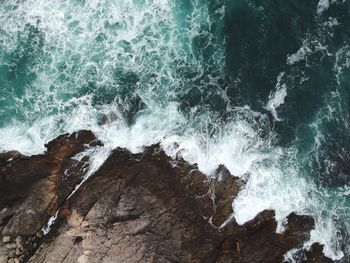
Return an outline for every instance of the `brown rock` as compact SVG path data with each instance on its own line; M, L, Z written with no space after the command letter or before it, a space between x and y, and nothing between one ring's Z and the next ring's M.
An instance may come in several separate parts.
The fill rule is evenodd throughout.
M3 243L9 243L11 241L11 237L9 236L4 236L2 240Z
M238 193L240 190L240 188L243 183L239 178L232 176L225 166L221 165L220 165L216 172L216 174L217 180L214 181L215 187L214 196L215 194L215 199L217 203L226 201L227 200L231 200L232 202L232 198L236 197Z
M220 231L208 223L208 213L220 224L232 214L232 200L237 194L242 184L240 180L230 175L224 167L220 167L220 180L209 180L194 167L178 160L177 167L172 167L167 156L156 145L145 149L144 154L132 154L122 149L116 149L93 177L89 178L86 182L66 204L64 215L67 219L68 225L62 221L52 238L31 258L30 262L53 262L56 255L68 253L66 262L75 262L79 260L90 262L237 262L261 262L280 262L287 251L302 244L313 227L313 220L308 217L298 216L293 214L288 218L290 222L286 227L286 232L282 234L275 234L277 224L275 220L273 211L264 211L253 220L242 226L232 222Z
M8 254L8 257L11 258L17 257L16 256L16 252L14 250L10 250Z
M7 263L8 261L8 257L6 256L0 255L0 263Z
M24 186L24 180L30 189L25 189L24 194L13 190L11 200L4 200L8 207L18 207L3 231L11 235L36 236L24 247L30 257L22 255L23 261L27 260L32 263L69 262L212 262L252 263L257 262L281 262L285 253L294 248L300 248L303 242L309 238L310 231L314 225L312 218L293 214L289 215L285 231L281 234L276 233L276 222L273 211L263 211L252 220L241 226L231 219L233 200L237 195L244 182L240 179L231 175L224 166L220 166L214 178L208 178L197 170L197 166L188 164L180 158L172 160L156 145L146 147L143 153L133 154L124 149L115 149L100 169L83 184L70 199L66 200L76 183L80 182L84 166L70 158L90 145L98 144L91 133L84 131L70 135L62 135L47 145L48 150L45 155L28 157L19 156L15 161L0 161L0 165L6 168L3 173L4 183L9 187ZM61 210L57 222L50 234L41 240L37 249L34 246L41 237L36 235L51 214L60 206ZM30 172L20 170L18 164L28 168ZM63 177L66 170L71 174L67 179ZM0 200L4 190L0 182ZM224 222L225 226L219 229Z
M2 213L3 223L7 223L2 232L4 235L15 236L19 235L30 236L38 232L46 223L48 218L51 216L70 193L73 187L81 180L83 163L80 163L70 158L85 149L87 144L96 140L91 132L87 131L82 131L71 135L62 135L47 145L49 151L44 155L39 155L28 157L15 153L2 154L0 157L0 209L7 209L12 212ZM69 171L69 177L66 179L65 172Z
M9 219L13 216L14 210L13 208L8 207L4 207L0 212L0 226L6 225L7 224Z
M239 177L232 176L226 167L222 165L220 165L216 172L216 178L218 179L212 181L212 194L215 208L215 212L212 218L212 223L218 227L225 223L230 217L233 212L232 207L232 203L234 199L240 191L241 187L244 183ZM235 224L235 223L232 218L232 223Z
M235 262L282 262L284 254L290 250L301 246L303 242L309 238L310 231L314 226L314 222L312 218L307 216L300 216L293 214L289 215L288 218L289 222L286 226L286 231L281 234L276 233L277 223L274 218L274 211L265 210L257 215L254 219L246 223L242 226L236 226L230 229L231 225L222 230L227 233L231 232L231 236L225 241L225 247L236 247L236 250L229 250L223 253L224 258L230 257ZM218 262L225 262L221 260Z
M23 246L23 238L21 236L17 236L15 242L16 240L16 244L18 248L24 247Z
M305 252L305 256L307 258L302 261L304 263L332 263L333 261L325 256L324 257L323 250L323 245L319 244L320 243L316 243L311 246L310 250Z

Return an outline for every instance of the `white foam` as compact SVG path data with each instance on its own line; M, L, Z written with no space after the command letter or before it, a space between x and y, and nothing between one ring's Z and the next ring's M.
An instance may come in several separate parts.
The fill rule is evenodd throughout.
M324 12L328 10L331 5L331 4L344 2L347 0L320 0L317 6L317 13L318 15L322 15Z
M50 232L52 227L56 221L58 216L58 214L60 210L58 210L54 215L50 217L46 225L42 229L43 234L46 235Z
M276 122L277 121L281 121L281 120L278 116L276 109L281 105L284 104L285 97L287 96L287 87L285 84L281 84L282 77L283 77L285 73L281 73L278 77L278 78L274 93L270 93L268 102L264 108L269 111L270 111Z
M287 56L287 65L292 65L298 62L305 60L306 56L311 52L311 49L304 43L305 44L301 47L299 49L296 53Z
M330 5L330 1L328 0L320 0L317 7L317 14L319 14L319 15L323 13L324 11L328 10L328 9Z
M37 127L30 127L23 125L18 124L18 125L9 126L9 127L0 128L0 152L4 152L14 150L18 151L26 155L38 154L44 152L45 150L44 144L48 141L44 138L36 128Z

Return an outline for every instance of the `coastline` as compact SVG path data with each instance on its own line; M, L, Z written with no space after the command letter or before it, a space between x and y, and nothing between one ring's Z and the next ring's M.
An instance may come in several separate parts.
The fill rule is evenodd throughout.
M188 163L180 157L171 160L158 145L147 146L142 153L134 154L125 149L119 148L114 149L108 158L96 172L84 181L84 174L88 171L89 161L87 156L80 159L72 158L88 149L102 145L90 131L80 131L75 133L62 135L47 144L47 151L43 155L24 156L17 152L0 153L0 202L1 206L0 219L0 226L2 242L0 246L0 262L178 262L282 262L287 252L297 249L299 262L333 262L322 254L322 245L314 244L308 252L302 249L302 244L310 238L310 232L314 227L314 220L309 216L297 215L291 212L283 233L276 233L277 222L274 218L274 211L264 210L252 220L242 225L237 224L232 215L232 202L245 183L242 179L235 177L223 166L219 167L214 177L210 178L201 173L196 166ZM57 213L57 218L48 234L43 236L42 230L50 218Z

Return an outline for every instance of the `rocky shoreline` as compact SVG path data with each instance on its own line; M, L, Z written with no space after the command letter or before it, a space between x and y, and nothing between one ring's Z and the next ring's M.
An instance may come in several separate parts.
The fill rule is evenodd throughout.
M301 246L309 237L315 221L309 216L290 214L284 233L279 234L275 232L277 224L274 218L274 211L263 211L252 220L243 225L238 225L230 216L232 212L232 202L246 182L239 178L232 176L224 166L219 167L214 178L209 178L198 171L196 166L187 163L180 158L172 161L157 144L146 148L143 153L133 154L126 150L118 148L114 150L103 165L68 199L77 184L81 183L89 165L88 156L81 159L71 158L91 147L99 147L101 144L90 131L81 131L76 133L62 135L46 145L47 153L28 157L16 152L0 153L0 229L1 233L0 256L0 263L37 262L168 262L250 262L265 263L283 262L285 253ZM322 245L314 244L309 251L301 251L297 262L333 262L322 255ZM48 235L43 235L42 229L57 211L59 211L56 221Z

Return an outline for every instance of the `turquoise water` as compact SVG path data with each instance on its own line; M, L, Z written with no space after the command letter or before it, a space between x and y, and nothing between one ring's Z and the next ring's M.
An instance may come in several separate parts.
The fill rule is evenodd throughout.
M134 152L142 151L143 146L159 142L171 157L179 153L187 160L197 164L201 170L210 176L219 164L225 164L233 175L249 177L248 183L233 204L237 221L243 223L264 209L275 209L279 224L278 231L282 231L285 217L292 211L313 215L317 223L307 247L313 242L325 243L324 253L334 259L349 260L350 170L349 102L350 98L350 2L346 0L234 0L73 0L69 1L39 0L2 0L0 6L0 151L18 150L26 154L35 154L45 151L44 144L60 134L81 129L91 129L105 144L105 152L117 146L126 147ZM297 252L289 255L299 261ZM103 161L96 156L95 166Z

